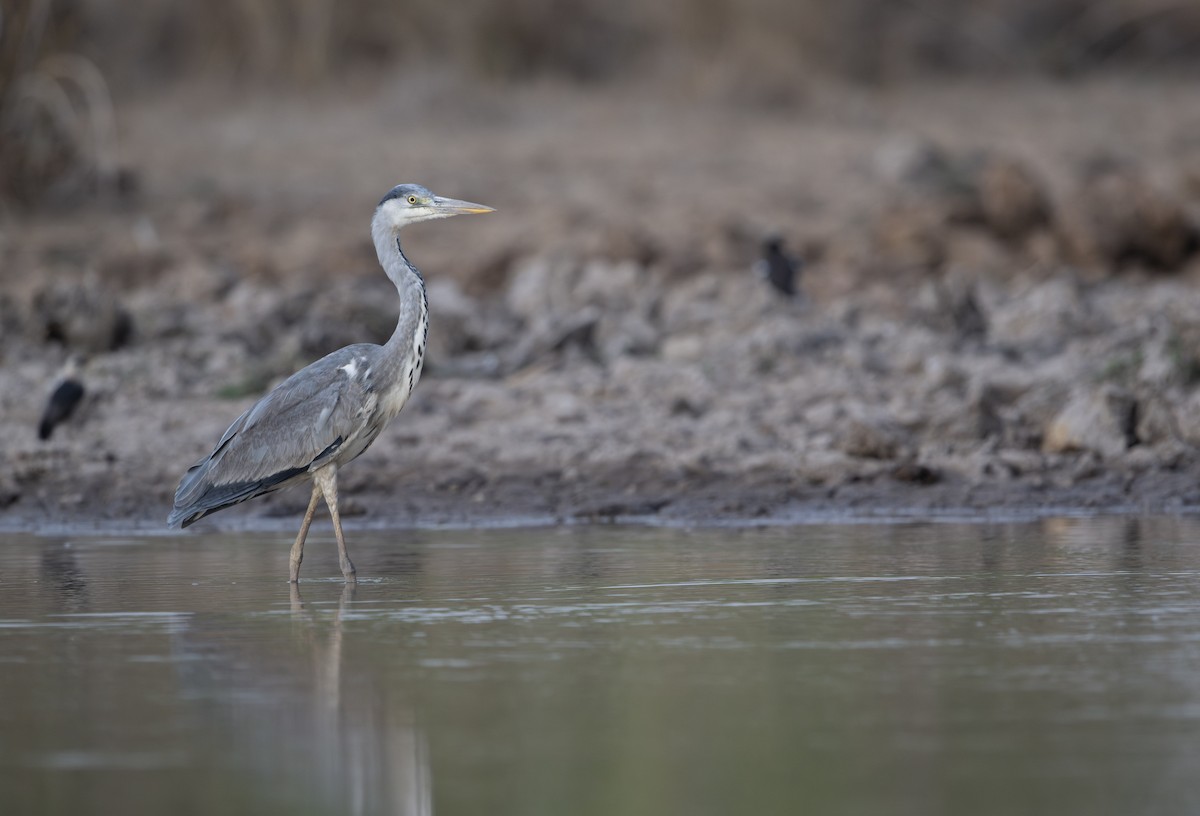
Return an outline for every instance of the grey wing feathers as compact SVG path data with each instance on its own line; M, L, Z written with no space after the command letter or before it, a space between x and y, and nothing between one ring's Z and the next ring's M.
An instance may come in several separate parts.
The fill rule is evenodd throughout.
M317 361L281 383L235 421L209 455L191 466L179 484L168 525L185 527L209 513L283 487L330 460L344 442L363 426L362 411L369 397L360 384L339 367L368 354L371 347L348 347Z

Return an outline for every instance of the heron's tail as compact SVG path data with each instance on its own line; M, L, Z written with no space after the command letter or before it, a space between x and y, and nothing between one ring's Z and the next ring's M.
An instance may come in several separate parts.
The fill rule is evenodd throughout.
M210 459L205 459L190 468L181 481L176 493L174 507L167 520L168 527L185 528L209 514L247 500L285 487L295 479L308 473L309 469L305 466L287 469L261 479L217 484L207 481Z
M175 506L167 518L167 523L168 527L177 529L187 527L201 516L189 517L191 508Z
M203 499L203 495L206 491L200 483L207 471L211 456L198 461L190 467L180 481L175 494L173 508L167 519L167 525L171 528L184 528L200 518L203 514L195 515L198 501Z

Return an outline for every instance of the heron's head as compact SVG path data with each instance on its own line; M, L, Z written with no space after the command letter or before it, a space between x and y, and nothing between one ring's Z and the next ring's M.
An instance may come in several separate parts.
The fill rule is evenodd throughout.
M376 210L375 220L378 225L395 231L408 224L465 214L476 214L492 212L493 208L470 202L437 196L425 187L414 184L400 184L390 190L381 200Z

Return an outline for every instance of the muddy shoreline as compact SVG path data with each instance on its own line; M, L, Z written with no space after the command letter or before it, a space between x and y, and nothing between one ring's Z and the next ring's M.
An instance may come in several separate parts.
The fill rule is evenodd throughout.
M481 484L477 473L469 475L471 491L432 489L424 478L402 479L386 488L355 486L345 492L342 511L348 528L417 529L428 527L489 527L624 523L685 526L893 521L1009 521L1059 515L1188 515L1200 513L1200 489L1195 464L1169 472L1150 471L1105 474L1070 485L1053 485L1044 477L1014 479L1004 484L955 482L915 487L886 474L829 488L802 484L780 473L761 473L750 477L715 474L698 477L640 477L632 488L625 473L592 475L567 484L554 473L505 474L492 485ZM101 479L75 485L82 491L65 504L56 497L34 495L10 506L0 518L0 528L8 531L133 529L143 532L164 532L170 494L160 487L137 498ZM294 488L202 520L190 529L198 533L216 530L291 530L305 508L307 489Z
M136 196L35 213L9 212L0 226L0 527L27 529L92 521L152 525L166 516L178 477L258 395L292 371L342 345L386 340L395 317L395 295L374 261L365 223L381 188L403 179L498 207L497 214L411 230L405 249L428 278L431 326L426 373L405 412L342 477L343 512L356 524L378 526L629 521L698 524L850 517L1027 514L1062 512L1191 513L1200 503L1200 149L1194 139L1190 86L1109 82L1078 86L1029 85L926 88L891 94L823 96L788 111L752 111L623 95L525 91L510 100L510 118L443 108L430 96L394 85L321 102L285 98L254 106L196 95L123 107L124 151L141 181ZM33 433L59 366L74 353L87 355L85 404L47 443ZM774 233L801 264L799 299L781 298L752 272L763 238ZM294 489L205 520L216 527L299 522L307 495ZM429 114L398 145L392 137L395 113L418 106ZM361 140L340 143L338 121L362 121ZM374 167L396 168L383 182Z

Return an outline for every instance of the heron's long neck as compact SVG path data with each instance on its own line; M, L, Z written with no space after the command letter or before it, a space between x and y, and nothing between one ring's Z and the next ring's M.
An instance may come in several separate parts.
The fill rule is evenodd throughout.
M400 297L400 309L396 329L384 347L384 358L397 367L394 377L408 377L415 385L415 378L419 373L426 345L428 326L428 305L424 280L418 270L410 263L401 250L396 231L392 229L373 229L373 235L379 260L389 278L395 286Z

